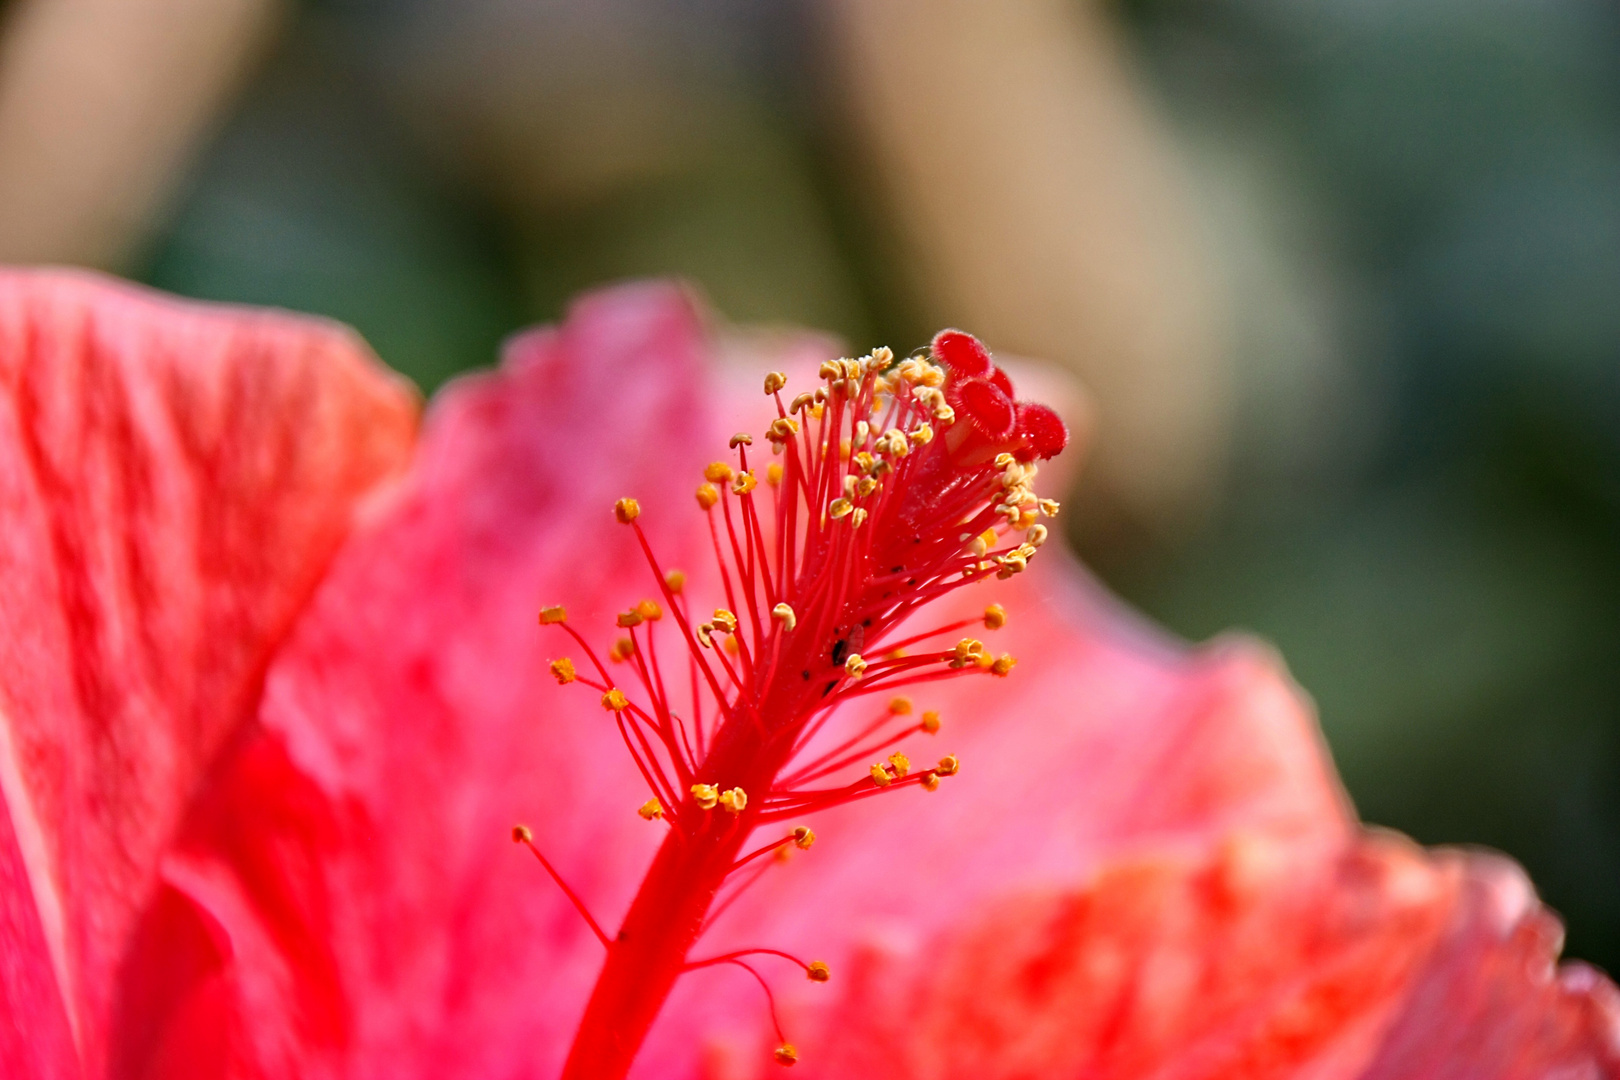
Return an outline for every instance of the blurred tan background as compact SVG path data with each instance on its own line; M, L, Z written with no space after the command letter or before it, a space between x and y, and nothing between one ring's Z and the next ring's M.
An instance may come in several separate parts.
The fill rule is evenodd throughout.
M1364 3L1357 0L780 0L11 0L0 4L0 260L98 265L185 294L288 306L353 322L386 359L430 390L453 372L491 361L502 335L555 314L575 290L625 275L677 272L698 282L728 318L827 327L859 346L917 347L944 323L1078 372L1096 399L1093 443L1081 477L1071 537L1111 586L1194 639L1239 624L1275 639L1319 702L1336 755L1363 814L1432 841L1488 842L1520 857L1571 923L1572 952L1620 966L1620 303L1620 12L1597 0Z

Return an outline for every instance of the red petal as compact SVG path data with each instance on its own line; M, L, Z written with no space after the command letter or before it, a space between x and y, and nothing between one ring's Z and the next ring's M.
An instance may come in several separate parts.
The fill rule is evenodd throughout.
M800 1040L813 1075L960 1078L1082 1075L1097 1079L1242 1077L1257 1080L1310 1078L1520 1080L1551 1076L1603 1078L1618 1066L1613 986L1593 994L1580 975L1552 979L1545 917L1519 877L1516 902L1490 904L1479 858L1430 858L1402 841L1374 836L1343 853L1301 857L1260 839L1236 837L1206 862L1163 859L1116 864L1081 891L1010 898L938 941L909 965L873 953L857 963L845 1002L825 1046Z
M131 1028L148 1032L147 1068L181 1060L213 1016L241 1070L278 1076L365 1075L411 1078L555 1075L602 956L601 947L533 859L508 839L515 822L531 824L537 841L607 924L617 921L661 834L634 814L646 792L594 697L554 684L545 658L575 651L534 624L539 604L566 600L572 623L603 628L650 585L630 530L613 522L613 500L634 493L644 526L673 563L695 569L692 491L713 425L700 394L703 329L686 295L666 286L631 286L583 299L563 327L514 340L500 372L454 383L431 408L416 468L391 505L347 545L267 680L262 737L242 749L192 819L187 841L165 869L176 907L148 928L142 958L164 964L174 941L190 942L190 981L155 996Z
M36 909L33 887L6 808L0 805L0 1005L5 1019L0 1024L0 1075L12 1080L52 1080L82 1075L69 1024L65 1001L60 992L49 947Z
M117 973L139 908L151 893L160 852L215 751L254 710L267 660L348 528L356 500L404 462L415 422L412 396L384 373L350 331L316 320L176 301L84 273L0 273L0 496L7 522L0 544L0 724L0 784L32 896L8 876L0 906L34 908L90 1075L103 1075ZM39 1029L0 1025L0 1061L12 1060L18 1039L53 1046L54 1030L42 1019ZM50 1005L11 996L35 991L0 980L0 1013L43 1017ZM8 916L0 955L32 957Z
M952 374L960 378L983 378L995 370L989 353L978 339L972 335L959 330L947 329L936 334L931 343L931 352L935 360L949 368Z
M1383 1036L1378 1053L1360 1080L1527 1080L1547 1076L1620 1077L1620 994L1604 975L1579 963L1554 966L1562 940L1561 926L1537 901L1521 870L1505 858L1477 855L1449 855L1445 861L1463 877L1445 936L1404 991L1402 1014Z
M139 958L184 969L130 1017L146 1042L128 1062L161 1071L226 1052L241 1071L271 1075L554 1076L602 954L565 899L505 836L521 820L609 927L624 909L660 834L633 814L646 794L594 701L551 682L544 661L569 649L533 629L536 605L566 600L573 621L605 628L647 582L626 530L611 523L612 500L635 494L660 554L698 576L707 538L688 498L697 467L738 423L701 410L704 340L689 305L677 292L638 286L582 301L563 328L521 338L502 373L460 384L437 405L416 471L394 504L347 547L269 679L262 737L245 745L192 819L186 848L164 867L169 891L148 917ZM982 1031L952 1016L996 1022L993 1061L1045 1062L1050 1032L1109 1023L1110 1013L1040 1014L1036 993L1026 1019L958 1011L999 990L994 949L1004 938L1026 985L1093 985L1107 969L1174 985L1178 970L1215 971L1210 1018L1187 996L1156 1030L1154 1009L1137 1007L1120 1030L1143 1055L1188 1033L1261 1051L1360 1048L1364 1064L1390 1014L1391 986L1412 985L1456 907L1456 875L1435 871L1405 849L1351 852L1357 834L1305 704L1269 653L1238 642L1190 652L1151 633L1066 563L1051 544L1031 572L970 599L1005 602L1014 620L990 642L1024 658L1013 680L969 679L917 697L946 716L934 747L961 754L965 769L934 794L914 793L816 816L817 847L771 875L726 918L703 950L766 944L833 961L830 987L787 978L777 986L807 1068L859 1058L880 1030L892 1049L864 1075L950 1075L950 1060L918 1057L908 1024L946 1039ZM766 1028L756 986L709 971L682 982L641 1057L638 1076L692 1077L732 1034ZM1018 895L1077 949L1084 965L998 906ZM816 1034L816 1001L848 1018L844 1042ZM873 944L910 959L852 979ZM1210 959L1212 940L1246 962L1228 985ZM1075 896L1107 901L1105 917L1077 923ZM1336 1012L1274 1010L1275 1002L1317 1002L1316 986ZM1200 1058L1174 1057L1164 1075L1196 1075ZM1324 1014L1356 1021L1329 1033Z

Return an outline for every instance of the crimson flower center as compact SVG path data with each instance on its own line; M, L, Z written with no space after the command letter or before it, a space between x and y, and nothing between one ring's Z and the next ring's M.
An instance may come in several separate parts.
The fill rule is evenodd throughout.
M1057 514L1058 504L1033 492L1038 460L1054 456L1068 440L1061 420L1047 407L1013 400L1011 382L972 335L949 329L936 336L928 355L896 359L888 349L821 365L818 387L785 401L786 375L771 372L764 384L777 412L758 448L749 433L731 438L732 458L707 465L695 499L708 521L722 606L703 617L690 599L682 571L663 568L641 527L636 499L619 499L614 515L635 532L658 591L616 617L622 634L602 656L570 623L562 606L543 608L539 621L567 632L586 658L551 661L556 680L594 689L649 790L639 815L670 830L617 933L605 933L520 825L513 837L531 847L600 938L608 953L564 1068L564 1080L608 1080L624 1076L678 976L722 963L743 967L759 981L776 1024L769 982L750 961L795 963L811 981L827 982L829 967L765 946L695 960L690 953L707 928L779 859L815 843L807 816L832 806L917 788L932 792L960 768L953 755L917 769L901 744L941 728L936 712L915 712L907 691L947 677L1008 676L1016 661L963 631L1000 628L1007 613L995 603L973 618L929 624L922 610L958 588L1023 572L1048 535L1038 518ZM674 631L684 680L667 677L659 662L659 637ZM776 1061L791 1065L798 1053L777 1024ZM759 829L773 829L765 843L743 850Z

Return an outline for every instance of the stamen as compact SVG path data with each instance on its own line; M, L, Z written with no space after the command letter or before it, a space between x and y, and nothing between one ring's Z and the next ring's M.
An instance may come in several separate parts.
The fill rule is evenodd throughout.
M611 947L608 936L588 910L583 901L566 882L541 852L534 842L532 831L525 825L520 824L513 827L512 836L514 842L522 844L530 850L570 901L597 938L606 947Z
M958 330L938 334L926 354L896 359L887 349L821 364L821 385L783 402L787 376L769 372L762 385L777 414L765 423L766 461L748 461L754 438L742 431L729 440L730 459L709 462L694 495L709 528L716 565L713 618L696 622L685 573L660 568L632 497L614 503L615 520L632 528L658 590L615 616L622 633L603 659L570 624L562 606L541 608L539 623L559 626L574 639L595 676L582 675L568 657L549 662L558 684L582 683L599 693L652 797L637 810L645 820L667 820L671 831L615 939L564 1070L563 1080L620 1080L677 975L696 966L732 963L760 976L739 957L756 950L688 963L688 948L771 866L816 841L807 824L743 853L759 826L914 786L933 792L960 768L954 755L918 772L901 744L940 729L939 713L929 709L913 722L912 687L943 678L1008 675L1017 661L969 637L941 645L980 622L986 631L1005 626L1007 611L991 603L979 617L930 624L921 615L928 603L981 580L1023 573L1050 534L1035 518L1057 514L1057 503L1036 496L1037 462L1062 450L1068 434L1050 409L1015 399L1011 382L977 340ZM685 652L686 684L670 683L659 663L659 636L673 633ZM777 1026L777 1060L790 1065L798 1057ZM875 693L883 704L852 722L850 710ZM818 983L829 969L793 959Z

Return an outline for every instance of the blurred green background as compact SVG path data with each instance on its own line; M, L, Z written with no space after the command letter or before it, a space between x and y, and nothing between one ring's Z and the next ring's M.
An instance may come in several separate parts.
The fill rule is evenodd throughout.
M1620 163L1620 9L1590 0L1341 0L1135 0L1108 8L1132 83L1168 133L1204 243L1226 288L1235 418L1227 458L1203 508L1160 530L1081 530L1080 548L1114 589L1193 640L1236 626L1274 640L1316 701L1343 775L1363 815L1428 842L1489 844L1519 858L1569 925L1569 953L1620 970ZM323 312L359 327L383 357L430 390L455 371L490 363L504 334L557 313L573 291L623 275L677 273L696 279L728 318L828 327L858 345L916 346L932 329L892 256L892 234L835 109L808 6L733 2L529 4L533 40L512 36L513 62L487 60L467 12L518 5L352 1L301 7L187 172L170 212L137 261L143 279L176 292ZM510 148L529 142L544 161L515 161ZM518 192L507 178L540 177Z

